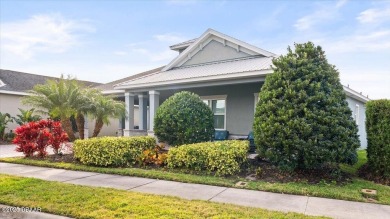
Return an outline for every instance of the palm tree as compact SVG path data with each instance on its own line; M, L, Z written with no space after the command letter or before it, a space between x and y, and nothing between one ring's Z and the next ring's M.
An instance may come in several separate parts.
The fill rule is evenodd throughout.
M97 89L87 87L82 89L81 94L78 98L74 101L73 106L76 110L76 114L75 117L77 128L79 133L79 137L80 139L84 139L84 132L85 116L89 114L94 108L94 100L95 100L97 96L99 96L101 91Z
M115 100L110 96L104 96L101 94L94 96L93 103L93 108L91 114L91 115L96 121L95 120L95 125L92 137L97 137L101 130L104 124L108 125L109 123L109 118L121 118L126 115L125 114L126 112L125 105L123 102Z
M41 116L37 115L33 115L35 108L32 108L28 110L25 110L18 108L20 112L14 119L14 120L18 125L22 125L26 123L34 121L38 121L42 119Z
M0 111L0 140L3 140L5 129L7 128L7 124L10 122L13 122L13 118L11 117L9 113L1 113Z
M49 115L54 118L54 117L58 117L60 120L64 129L68 135L70 141L75 140L75 136L72 127L70 119L71 115L76 115L77 111L75 108L75 104L82 95L82 93L79 82L74 79L69 77L65 80L63 76L58 80L47 80L46 84L36 85L30 92L29 90L30 95L24 97L22 101L24 103L35 107L39 109L38 112Z

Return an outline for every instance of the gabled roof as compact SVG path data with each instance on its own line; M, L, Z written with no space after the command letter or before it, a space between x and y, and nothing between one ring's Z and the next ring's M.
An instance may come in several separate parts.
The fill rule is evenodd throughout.
M137 78L149 75L159 71L165 66L162 66L151 70L135 74L128 77L117 80L104 84L100 85L94 88L101 89L103 92L108 93L113 93L109 91L115 90L114 89L114 86L121 83L128 81L133 80Z
M34 74L15 71L9 70L0 69L0 81L2 81L4 85L0 87L0 92L4 93L5 92L22 92L22 93L32 89L35 85L39 84L43 84L49 79L57 79L59 78ZM87 86L96 86L101 84L97 83L88 81L84 81L78 80L83 83Z
M171 69L174 67L178 67L186 60L190 59L192 55L196 54L200 50L208 43L212 40L220 40L225 45L229 46L234 47L239 51L240 49L243 50L251 55L261 55L267 57L275 57L276 54L267 51L254 46L234 38L219 32L212 29L208 29L207 31L203 33L200 37L194 40L188 47L166 66L161 71L166 71ZM190 42L188 41L179 44L187 44Z

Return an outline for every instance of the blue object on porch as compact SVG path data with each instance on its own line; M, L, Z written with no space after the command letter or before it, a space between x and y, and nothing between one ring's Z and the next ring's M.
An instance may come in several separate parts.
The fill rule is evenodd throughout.
M216 141L218 141L227 140L229 135L229 131L225 130L215 130L214 139Z
M248 138L247 138L249 141L249 152L255 152L256 146L254 142L254 134L252 130L248 135Z

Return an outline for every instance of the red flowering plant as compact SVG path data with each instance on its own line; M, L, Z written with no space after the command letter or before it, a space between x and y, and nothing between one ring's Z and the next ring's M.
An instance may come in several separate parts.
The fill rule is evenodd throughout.
M48 119L46 120L42 120L35 122L30 122L19 127L15 129L16 136L12 142L18 145L15 151L23 152L26 157L32 157L36 151L39 157L44 157L48 154L46 150L49 145L54 149L55 154L57 154L62 144L68 141L68 136L63 130L60 122L53 121L53 120Z

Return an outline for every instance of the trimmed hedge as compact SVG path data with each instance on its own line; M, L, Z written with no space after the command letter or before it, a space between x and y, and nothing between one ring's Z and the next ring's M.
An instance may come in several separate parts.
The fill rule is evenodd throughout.
M211 141L214 133L214 123L213 114L210 108L201 100L199 96L193 93L185 91L183 91L173 95L161 104L156 113L154 121L154 131L160 142L164 142L172 146L210 141Z
M382 175L386 177L390 177L390 100L383 99L381 100L374 100L367 102L366 107L366 128L368 145L367 150L368 165L372 171L376 172L377 175Z
M76 140L73 147L74 153L74 157L80 160L81 163L89 165L104 166L119 166L134 165L145 150L151 150L155 148L156 142L155 138L146 136L141 136L137 137L108 137L94 138L82 140Z
M241 166L247 159L247 153L249 145L249 141L230 140L225 141L209 142L198 143L196 144L183 145L177 148L171 148L168 153L167 163L169 168L184 168L197 171L205 170L211 172L215 171L215 175L231 175L239 172Z

